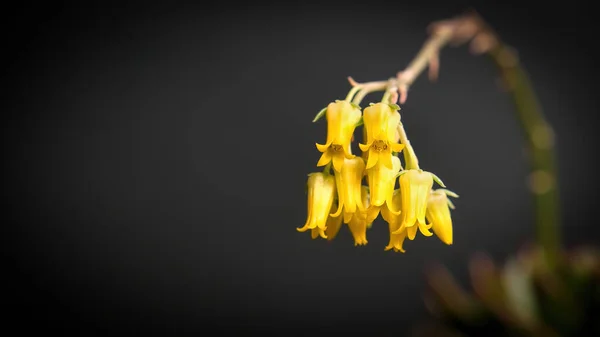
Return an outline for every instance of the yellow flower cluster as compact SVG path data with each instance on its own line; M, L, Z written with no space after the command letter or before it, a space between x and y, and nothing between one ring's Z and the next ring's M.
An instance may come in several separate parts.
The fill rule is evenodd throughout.
M435 233L445 244L452 245L452 221L450 215L450 208L455 208L447 196L458 197L454 193L445 189L432 190L434 180L443 187L443 183L433 174L410 165L410 158L405 158L408 167L404 168L398 155L407 145L399 143L398 130L400 123L399 107L394 104L380 103L372 104L361 112L360 107L346 100L339 100L329 104L324 111L327 122L327 138L325 144L316 144L318 151L322 153L317 163L318 167L325 167L324 171L309 174L308 183L308 214L306 224L296 230L303 232L310 230L313 239L320 237L329 240L333 239L342 227L342 223L347 224L354 238L355 245L364 245L368 242L365 234L379 214L389 224L390 240L385 249L404 253L403 245L404 239L414 240L418 231L425 236L431 236ZM358 144L363 156L352 155L352 144L354 132L363 123L363 143ZM397 180L400 188L395 188ZM408 154L412 155L412 147ZM367 186L363 186L364 179Z

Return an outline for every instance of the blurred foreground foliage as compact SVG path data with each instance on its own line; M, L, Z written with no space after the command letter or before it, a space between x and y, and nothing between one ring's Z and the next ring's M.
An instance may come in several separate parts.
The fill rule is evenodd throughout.
M470 260L469 270L473 292L469 293L459 286L455 280L445 268L440 266L432 269L427 275L428 286L425 298L427 307L436 319L420 327L414 335L421 336L541 336L545 337L564 336L600 336L600 255L597 249L587 248L580 248L561 254L557 265L551 269L544 258L542 250L537 248L529 248L509 259L504 266L497 266L487 255L479 254Z

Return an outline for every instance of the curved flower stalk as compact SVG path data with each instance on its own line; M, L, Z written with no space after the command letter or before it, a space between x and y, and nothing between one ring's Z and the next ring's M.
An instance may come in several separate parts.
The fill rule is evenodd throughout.
M450 213L450 210L455 208L448 196L457 197L459 196L454 193L444 189L431 190L430 192L427 203L426 217L430 222L433 231L441 241L448 245L452 245L453 241L453 234L452 221Z
M360 157L355 157L351 159L344 158L344 163L340 172L336 172L335 176L338 198L339 201L337 211L330 216L334 217L339 217L343 212L343 222L348 224L357 210L363 212L367 211L362 201L361 192L361 181L363 177L365 165L363 159Z
M393 156L392 158L392 169L388 168L383 162L378 162L378 164L367 170L367 177L370 193L370 205L367 212L367 221L372 222L376 219L380 212L382 206L387 207L388 212L396 215L400 214L400 210L396 209L393 204L393 195L395 187L395 183L396 177L401 168L400 158Z
M366 131L366 144L359 143L361 151L368 152L368 158L366 166L367 170L373 167L381 161L388 169L393 169L392 157L394 152L400 152L404 148L403 144L397 143L396 138L396 130L400 120L399 108L396 104L392 105L384 103L376 103L364 109L363 118L364 127Z
M300 233L310 229L318 229L318 232L321 237L326 238L325 231L327 222L333 203L335 195L335 180L333 176L323 173L310 173L307 184L308 186L308 214L306 224L301 228L296 228Z
M351 152L351 146L350 146L354 131L361 117L361 112L358 106L354 105L347 101L338 100L329 104L326 110L327 126L327 138L325 144L316 143L316 147L322 154L317 164L318 167L324 166L332 162L335 171L340 172L344 163L344 158L350 159L355 157Z

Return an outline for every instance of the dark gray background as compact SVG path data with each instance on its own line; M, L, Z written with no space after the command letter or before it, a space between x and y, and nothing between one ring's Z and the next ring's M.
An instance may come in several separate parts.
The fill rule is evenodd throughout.
M557 132L563 211L563 233L566 246L599 242L593 216L597 178L595 160L597 97L591 40L591 9L582 2L554 3L511 1L491 4L456 1L414 4L370 1L365 3L273 4L267 2L251 4L217 3L191 6L135 4L22 8L4 14L5 54L10 56L3 69L5 120L3 124L5 224L6 285L11 313L6 319L24 332L39 328L64 334L197 336L207 329L245 333L316 335L334 334L407 335L413 325L427 318L421 298L424 287L423 271L432 263L445 263L461 280L466 277L467 258L477 251L488 251L499 261L533 239L532 210L525 183L527 171L521 134L510 98L498 88L496 70L487 58L470 56L465 46L442 51L440 80L432 85L423 76L413 85L402 118L424 169L433 171L461 196L453 213L455 244L449 248L435 238L420 238L405 245L406 255L383 251L388 239L387 225L380 219L368 233L369 245L355 248L347 228L332 242L311 240L308 233L297 233L306 216L305 181L320 156L313 143L325 140L325 123L311 124L314 114L332 100L343 98L349 89L348 74L360 81L385 79L405 67L426 39L425 27L432 21L450 17L474 6L508 43L516 47L533 80L546 114Z

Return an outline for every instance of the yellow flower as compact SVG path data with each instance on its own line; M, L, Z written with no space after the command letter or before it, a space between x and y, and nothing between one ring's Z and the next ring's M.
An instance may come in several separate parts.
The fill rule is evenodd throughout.
M429 195L426 214L426 218L431 222L433 231L439 239L447 245L451 245L453 242L453 232L452 221L450 213L450 208L455 208L449 199L445 190L432 190Z
M385 248L386 251L393 249L395 251L404 253L405 251L402 246L405 239L407 235L406 231L402 231L398 234L394 234L400 227L401 223L401 219L400 214L396 214L390 211L388 207L381 208L381 214L385 221L388 223L389 227L390 237L388 245ZM398 189L394 191L392 202L394 208L399 209L401 208L401 190Z
M298 232L303 232L309 229L318 229L321 237L326 238L326 236L324 232L334 199L335 193L335 180L333 176L322 173L313 173L309 175L307 185L308 183L308 214L306 224L301 228L297 228Z
M403 230L407 230L407 235L410 240L414 240L416 233L416 228L410 228L416 225L423 235L430 236L433 234L428 230L432 227L426 223L425 218L429 193L433 185L433 175L429 172L413 169L404 171L400 176L399 181L402 199L401 213L402 221L400 226L393 234L400 234Z
M369 169L375 166L378 162L382 162L389 169L393 169L392 156L392 152L400 152L405 146L396 142L396 130L400 120L400 114L389 105L384 103L376 103L364 109L363 118L363 122L367 137L366 144L359 144L361 151L368 152L368 158L366 168Z
M362 211L358 210L352 217L348 223L349 228L355 241L355 245L364 245L368 243L366 236L366 231L369 226L366 210ZM325 231L328 240L333 240L337 235L342 223L342 217L336 217L338 218L331 217L328 221L327 227ZM369 204L369 197L368 188L362 185L361 190L361 198L362 204L367 208ZM339 219L335 223L333 219Z
M332 162L334 168L337 172L341 171L342 166L344 162L344 158L350 159L354 157L351 152L351 148L350 144L352 139L355 128L361 117L361 110L350 103L351 102L338 100L329 104L326 111L327 125L327 139L325 144L316 144L317 148L322 154L316 166L324 166Z
M367 179L370 191L370 205L368 209L368 215L367 220L369 223L375 220L379 213L382 206L385 204L389 212L397 215L401 212L393 205L393 196L395 185L395 180L396 176L400 170L401 165L399 157L393 156L392 159L392 169L388 168L380 162L375 166L367 170Z
M367 214L366 210L357 212L351 219L348 225L354 239L355 245L366 245L368 242L366 238L366 232L368 227L370 223L367 219ZM369 195L367 187L363 186L361 188L361 194L362 204L368 207L369 201Z
M325 237L330 241L334 239L337 235L341 227L343 218L338 216L339 217L333 217L330 215L327 221L325 233Z
M344 223L348 223L358 208L361 211L366 211L361 199L361 183L364 172L365 163L361 157L355 157L351 159L344 158L344 163L340 172L336 172L335 176L339 205L337 211L330 216L334 217L338 217L343 213Z

